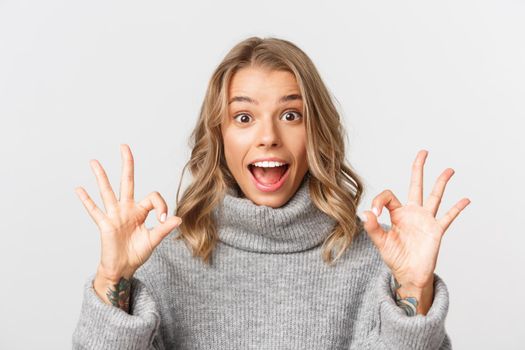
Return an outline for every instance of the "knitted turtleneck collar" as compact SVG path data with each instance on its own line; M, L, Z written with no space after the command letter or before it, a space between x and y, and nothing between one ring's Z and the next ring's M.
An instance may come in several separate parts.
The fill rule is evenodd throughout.
M247 198L242 198L237 191L228 190L219 206L213 210L213 215L216 220L219 239L226 244L248 251L270 253L286 253L302 251L312 248L322 243L336 224L336 220L319 210L312 201L309 192L309 182L310 176L308 172L303 179L298 189L291 199L284 205L278 208L274 208L263 205L257 205Z

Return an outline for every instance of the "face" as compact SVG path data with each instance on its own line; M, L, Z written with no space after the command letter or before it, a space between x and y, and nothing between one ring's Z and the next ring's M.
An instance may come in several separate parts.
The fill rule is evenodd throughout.
M258 205L264 205L276 208L285 204L295 193L308 169L306 153L306 132L304 116L302 115L303 103L298 84L293 74L285 71L274 71L253 67L241 69L234 74L228 88L228 112L221 125L221 129L224 145L225 158L229 169L246 198Z

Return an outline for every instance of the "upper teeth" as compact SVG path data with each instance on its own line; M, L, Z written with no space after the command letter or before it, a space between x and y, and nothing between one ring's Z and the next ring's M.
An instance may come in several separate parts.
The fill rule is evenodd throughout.
M262 162L258 162L251 164L258 167L276 167L281 166L287 164L285 163L270 161L264 161Z

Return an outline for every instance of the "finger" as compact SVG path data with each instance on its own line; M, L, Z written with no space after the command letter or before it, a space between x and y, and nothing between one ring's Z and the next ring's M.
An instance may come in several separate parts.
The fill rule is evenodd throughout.
M412 170L411 179L409 189L409 193L408 202L413 204L422 205L423 197L423 172L424 164L428 154L428 151L424 150L418 151L418 153L413 163Z
M153 246L156 247L174 228L179 226L182 221L180 217L175 216L171 216L163 223L154 228L150 232L150 238Z
M393 193L391 190L385 190L375 197L372 202L372 212L377 216L381 216L382 208L386 206L389 211L392 211L403 206L401 203Z
M90 165L96 177L100 192L107 213L113 212L118 205L117 199L110 184L106 174L100 163L96 160L91 160Z
M163 220L167 214L167 205L160 193L155 191L151 193L145 198L140 202L138 204L149 212L153 209L155 209L159 222L163 222Z
M102 223L106 218L105 214L101 211L87 193L84 188L80 187L75 188L75 192L82 202L84 206L95 223L101 228Z
M446 231L451 223L468 204L470 204L470 200L467 198L463 198L463 199L456 203L453 208L452 208L444 215L442 219L439 220L440 225L443 227L444 231Z
M121 144L120 146L122 162L122 171L120 187L120 192L119 199L127 201L133 201L134 197L134 161L133 156L129 147L127 144Z
M386 234L386 233L378 222L377 217L372 211L363 211L359 216L359 217L363 223L364 228L370 237L372 241L379 249L383 246Z
M450 179L454 174L454 170L450 168L446 168L438 178L424 206L428 210L432 212L434 216L436 215L443 196L446 185Z

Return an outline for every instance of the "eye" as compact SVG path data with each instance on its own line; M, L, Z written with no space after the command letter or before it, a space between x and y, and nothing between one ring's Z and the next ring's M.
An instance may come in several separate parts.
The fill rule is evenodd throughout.
M287 121L294 121L299 119L303 116L299 113L294 111L288 111L283 114L283 115ZM294 116L294 115L298 117L295 119L289 119L289 117L287 117L291 115Z
M293 111L286 111L281 118L282 121L283 117L288 121L295 121L301 118L302 118L302 116L299 112ZM245 113L240 113L233 117L233 119L237 120L238 122L243 123L245 124L249 122L252 117ZM292 116L291 118L289 117Z
M251 118L248 114L244 113L240 113L242 114L239 114L233 117L236 120L240 121L242 123L246 123L247 120L248 122L248 118ZM239 120L237 118L239 117L244 117Z

